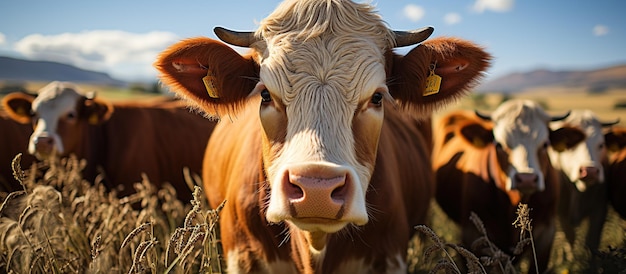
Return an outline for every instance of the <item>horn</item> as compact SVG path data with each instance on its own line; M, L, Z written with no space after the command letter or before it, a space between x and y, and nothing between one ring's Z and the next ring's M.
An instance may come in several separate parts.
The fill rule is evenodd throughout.
M552 122L556 121L560 121L565 119L566 118L571 114L571 109L570 111L566 111L568 112L563 115L559 116L552 116L551 119Z
M429 26L423 28L407 31L393 31L395 38L396 47L410 46L411 45L417 44L427 39L433 32L434 28Z
M613 121L609 122L601 122L601 126L604 127L608 127L618 124L620 121L620 119L618 118Z
M476 115L477 116L482 119L486 121L491 121L491 116L487 115L482 113L477 110L474 111Z
M254 32L242 32L230 30L220 27L215 27L214 32L220 40L232 45L243 47L248 47L255 42L259 40L254 34Z

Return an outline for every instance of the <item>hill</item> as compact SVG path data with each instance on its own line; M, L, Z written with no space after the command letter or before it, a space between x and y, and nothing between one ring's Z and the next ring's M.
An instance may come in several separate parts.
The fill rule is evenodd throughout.
M80 83L84 83L102 85L123 86L127 85L124 81L118 80L111 77L105 73L81 69L70 65L55 62L45 61L35 61L19 59L8 57L0 57L0 81L15 82L23 82L34 81L38 82L61 81L70 81Z
M584 88L591 92L600 92L612 88L622 88L626 87L626 64L591 70L554 71L543 69L520 73L514 73L506 75L484 83L477 87L475 91L482 92L493 92L514 93L523 91L534 88L548 86L555 86Z

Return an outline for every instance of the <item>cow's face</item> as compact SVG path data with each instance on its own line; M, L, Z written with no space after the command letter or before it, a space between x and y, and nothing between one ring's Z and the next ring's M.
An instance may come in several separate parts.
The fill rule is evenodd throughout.
M93 101L78 93L76 87L70 83L64 82L52 82L41 89L36 98L14 97L7 101L6 105L11 106L10 111L13 112L13 117L20 117L17 121L24 121L27 114L32 120L34 131L29 140L28 151L39 159L43 159L53 155L64 156L76 151L80 143L84 141L82 137L84 132L83 126L87 123L96 123L102 119L103 111L100 116L88 116L90 107L94 105ZM29 109L28 114L22 109Z
M588 187L598 183L604 183L604 171L603 164L606 164L606 149L604 136L601 128L614 124L602 122L589 110L575 110L565 120L551 124L551 127L555 130L552 134L552 148L550 152L552 163L565 174L569 181L575 184L576 188L580 191L585 191Z
M374 167L379 134L383 119L383 105L386 98L391 98L387 87L382 47L375 47L372 41L355 37L346 44L343 37L319 37L284 49L279 45L268 45L269 56L261 62L259 83L256 88L262 98L260 116L266 139L264 160L267 170L271 192L266 218L273 223L288 219L298 226L310 230L323 230L331 233L340 229L348 223L365 224L368 220L365 202L365 192ZM324 220L324 225L319 225L319 220Z
M305 231L326 233L335 232L350 224L363 225L369 221L365 196L374 167L385 104L402 103L418 115L461 94L487 66L488 55L472 44L456 39L438 40L430 46L418 46L404 57L396 56L391 52L394 43L407 45L402 35L388 30L379 16L373 13L370 6L344 1L287 1L261 23L257 33L238 33L216 28L218 36L229 43L254 49L249 56L242 57L215 40L197 38L184 41L165 51L156 63L163 81L208 113L218 115L234 109L249 98L259 99L259 114L263 135L263 161L270 194L266 206L266 219L271 222L286 221ZM437 94L423 96L430 67L444 79ZM422 42L433 30L426 27L421 32L413 33L412 44ZM203 84L202 78L211 80L209 84ZM390 80L398 85L386 85Z
M524 100L511 100L500 105L489 118L493 123L493 136L500 162L500 166L504 167L506 174L505 187L507 191L514 189L519 190L523 199L536 191L543 191L545 187L544 177L550 166L549 157L547 153L548 146L550 145L548 124L551 119L535 102Z

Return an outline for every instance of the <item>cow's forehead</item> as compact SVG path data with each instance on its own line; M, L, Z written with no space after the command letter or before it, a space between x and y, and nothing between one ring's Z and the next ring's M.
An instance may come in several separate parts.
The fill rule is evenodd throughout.
M549 133L547 126L550 117L535 103L531 101L510 101L502 104L493 114L492 117L494 121L494 137L500 142L505 141L507 145L512 146L523 143L530 144L540 144L547 141Z
M66 111L70 109L75 107L77 100L82 97L75 89L63 86L58 86L58 87L47 89L42 89L35 100L33 102L33 110L37 112L57 112Z
M311 97L311 92L338 92L341 100L350 104L355 104L366 97L370 96L376 90L385 86L385 73L383 55L379 49L373 48L371 43L367 41L352 41L348 47L344 45L335 37L319 37L289 48L272 49L279 46L268 45L268 49L272 51L262 63L260 73L260 79L270 91L278 93L287 105L302 96ZM332 39L335 43L324 42Z

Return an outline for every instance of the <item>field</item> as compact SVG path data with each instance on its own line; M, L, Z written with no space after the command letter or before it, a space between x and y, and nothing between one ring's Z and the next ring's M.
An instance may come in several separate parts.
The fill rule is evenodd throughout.
M136 185L139 194L119 199L96 183L83 181L79 173L84 164L77 159L62 159L33 166L20 176L26 192L16 192L5 199L0 210L0 272L33 273L172 273L222 272L223 268L220 253L217 226L219 212L208 208L203 194L198 192L194 201L175 201L173 189L155 189L147 178ZM583 228L578 234L577 242L572 247L565 241L562 233L557 232L551 262L555 273L615 273L626 268L626 222L611 211L604 229L600 254L593 256L581 247ZM433 202L431 217L427 225L437 235L431 235L422 227L412 242L408 259L410 273L445 273L454 273L450 265L457 265L464 274L467 256L453 244L458 242L459 230ZM585 108L593 110L603 120L621 119L620 125L626 125L626 108L614 108L618 104L626 102L626 90L612 90L591 94L583 90L556 88L529 91L517 97L539 101L550 114L561 114L570 109ZM490 112L503 100L513 97L494 94L474 94L458 103L444 109L433 118L438 119L442 113L458 108L475 109ZM111 100L142 99L154 96L118 90L99 90L98 95ZM200 185L200 179L193 174L188 174L188 181ZM521 269L514 269L513 273L524 272L528 264L523 264ZM442 242L451 244L432 248ZM455 260L448 260L446 254Z

